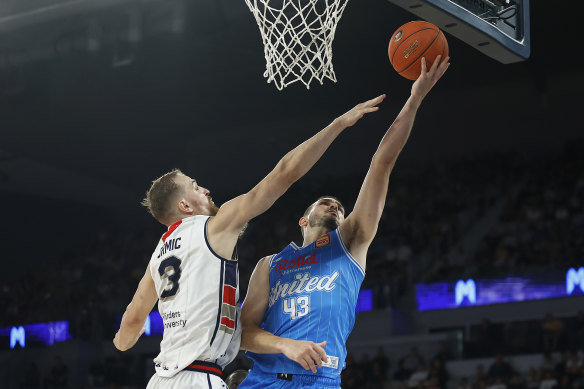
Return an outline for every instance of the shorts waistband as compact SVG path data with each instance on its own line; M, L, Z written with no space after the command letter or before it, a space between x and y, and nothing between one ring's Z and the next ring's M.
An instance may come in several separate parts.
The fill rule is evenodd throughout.
M192 371L206 373L215 375L221 378L222 374L222 368L218 365L214 363L206 361L195 360L183 370Z
M340 386L341 380L340 376L333 378L310 373L311 374L301 374L279 373L272 373L260 372L252 370L253 375L263 376L272 381L275 377L278 380L291 381L308 385L312 385L317 383L323 387L330 387L337 388Z

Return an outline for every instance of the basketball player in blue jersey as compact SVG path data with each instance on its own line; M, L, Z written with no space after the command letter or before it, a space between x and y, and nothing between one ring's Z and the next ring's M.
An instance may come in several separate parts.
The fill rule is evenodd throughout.
M358 293L365 274L367 251L376 233L387 195L389 177L398 156L410 134L416 113L423 99L445 72L449 65L448 58L441 62L439 57L428 71L425 60L422 61L422 73L412 86L411 94L398 116L385 134L373 158L352 212L346 218L343 206L333 197L322 197L309 206L299 221L303 237L302 247L292 243L279 253L260 260L251 277L247 295L242 308L242 348L254 362L253 368L238 389L261 388L340 388L340 372L344 366L346 354L345 343L353 327Z
M287 189L313 166L332 142L343 130L353 125L366 114L378 110L377 105L386 97L382 95L356 106L335 120L331 124L284 156L277 165L263 180L247 193L235 198L218 208L210 198L210 191L178 170L173 170L154 181L143 203L157 220L168 228L159 241L131 302L123 315L121 325L113 341L116 348L122 351L132 348L144 331L143 326L148 315L158 300L158 309L163 319L164 329L160 353L154 360L156 373L149 382L147 389L226 388L220 378L223 367L233 360L240 347L241 328L238 302L239 296L237 259L233 254L239 235L249 220L266 211Z

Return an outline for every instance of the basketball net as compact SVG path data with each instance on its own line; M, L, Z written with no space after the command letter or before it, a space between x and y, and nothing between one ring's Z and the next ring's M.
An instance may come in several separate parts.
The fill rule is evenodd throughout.
M297 81L302 81L308 90L311 82L315 79L322 84L325 77L336 82L332 61L332 46L337 24L341 17L348 0L245 0L255 19L260 29L266 62L266 70L264 74L268 83L273 82L279 91Z

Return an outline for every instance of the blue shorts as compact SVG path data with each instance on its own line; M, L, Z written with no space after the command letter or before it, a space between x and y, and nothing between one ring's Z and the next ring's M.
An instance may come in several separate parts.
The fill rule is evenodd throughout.
M340 389L341 380L339 375L336 379L309 374L293 374L284 375L259 373L252 369L247 377L238 387L238 389L299 389L303 388L316 389L322 388L331 389Z

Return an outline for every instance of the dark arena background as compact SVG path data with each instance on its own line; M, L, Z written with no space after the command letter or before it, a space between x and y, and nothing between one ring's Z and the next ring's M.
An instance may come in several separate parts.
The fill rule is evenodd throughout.
M308 90L299 82L279 91L264 79L265 59L258 27L243 0L0 0L0 388L144 388L154 371L152 360L159 350L162 323L156 307L147 320L147 332L129 352L118 352L111 342L157 242L165 230L139 204L152 179L177 166L211 191L217 205L249 190L272 169L281 156L355 104L385 92L389 96L378 111L344 132L315 167L265 213L251 222L239 245L241 297L245 295L251 272L259 258L277 252L292 240L302 243L297 221L308 204L322 194L336 194L350 211L379 140L409 95L411 83L394 72L386 54L390 37L400 25L420 17L387 0L350 0L338 25L333 46L333 62L338 82L313 83ZM584 389L584 127L582 123L584 67L576 55L581 46L575 2L529 2L530 52L528 59L504 65L444 30L450 46L451 67L425 100L417 116L412 134L391 175L387 204L368 256L367 275L360 291L356 324L348 342L349 355L342 376L342 388L495 389ZM250 366L243 352L225 372ZM473 8L505 1L453 1Z

